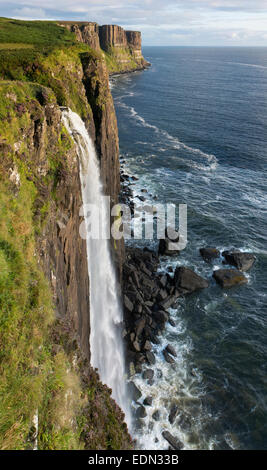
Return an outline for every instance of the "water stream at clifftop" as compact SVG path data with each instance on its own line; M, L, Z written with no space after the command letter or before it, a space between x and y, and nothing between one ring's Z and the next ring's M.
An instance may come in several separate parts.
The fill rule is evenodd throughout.
M94 238L89 235L90 223L94 229L98 226L97 213L101 214L101 233L108 233L109 214L105 205L101 180L99 164L94 145L80 117L69 109L62 109L62 115L63 123L76 144L77 152L79 157L83 204L84 225L80 231L87 241L88 272L90 283L90 321L91 331L90 338L91 360L92 366L98 369L102 381L112 389L112 396L125 413L127 423L130 427L130 414L127 401L124 356L120 325L122 324L123 315L117 292L117 285L115 272L112 263L109 247L109 239ZM91 212L92 204L94 208Z

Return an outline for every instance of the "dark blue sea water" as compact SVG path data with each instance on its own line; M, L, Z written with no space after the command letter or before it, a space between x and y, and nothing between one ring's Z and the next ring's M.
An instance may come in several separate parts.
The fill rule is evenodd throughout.
M163 378L156 379L153 386L146 385L138 375L135 382L142 388L143 396L152 395L154 400L142 427L137 433L140 447L160 449L169 448L160 435L164 428L182 440L187 449L267 449L267 377L266 373L267 355L267 126L267 48L144 48L144 55L153 65L148 71L119 77L111 84L118 117L121 155L127 159L126 169L140 178L135 188L136 192L145 187L162 202L184 203L188 204L188 246L180 255L170 260L162 259L162 269L170 265L187 265L210 280L209 288L180 301L178 308L170 311L177 327L169 326L156 350L157 362L154 368L163 371ZM222 249L237 248L255 253L258 261L248 274L249 284L226 291L217 286L212 278L213 269L222 265L222 260L216 260L214 266L207 265L199 255L199 247L212 246ZM162 356L162 349L166 343L174 344L178 354L175 368L166 364ZM179 413L173 426L168 421L169 408L174 401L178 405ZM158 408L161 412L160 422L153 422L152 414Z

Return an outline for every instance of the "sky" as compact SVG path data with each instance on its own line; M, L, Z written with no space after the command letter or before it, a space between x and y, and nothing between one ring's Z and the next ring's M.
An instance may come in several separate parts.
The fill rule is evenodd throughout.
M100 24L118 24L127 29L142 31L143 45L202 46L267 46L267 0L146 0L27 0L12 0L4 1L0 0L0 16L23 19L94 21Z

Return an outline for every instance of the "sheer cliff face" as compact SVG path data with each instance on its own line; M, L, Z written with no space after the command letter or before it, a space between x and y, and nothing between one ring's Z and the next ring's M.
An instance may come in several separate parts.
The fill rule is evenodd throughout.
M32 136L28 143L18 143L18 147L27 145L31 156L31 165L35 167L36 175L45 175L48 170L50 155L58 155L57 145L62 144L60 131L61 113L58 105L68 106L82 117L91 136L95 142L100 161L101 173L105 193L110 196L112 205L117 202L120 185L119 178L119 153L117 124L113 101L109 86L109 77L102 55L94 52L82 52L78 46L77 50L56 52L34 64L34 69L31 68L32 64L25 64L18 72L20 77L30 69L31 81L46 83L55 94L53 106L49 108L45 91L40 92L40 101L44 103L39 114L33 113L26 134ZM90 337L89 284L87 265L86 245L79 235L79 227L82 220L79 215L82 204L78 162L74 147L61 155L56 164L56 177L52 186L45 188L45 183L37 182L40 189L40 204L47 197L51 204L48 216L39 237L40 261L51 284L56 307L59 317L69 319L77 333L82 351L86 357L90 358L89 335ZM123 243L118 243L113 252L120 274L123 258ZM18 150L17 159L25 158ZM20 108L25 109L22 102Z
M99 28L97 23L92 22L84 23L80 22L76 23L68 22L61 22L60 24L75 34L77 40L84 43L88 45L95 50L100 50L99 33Z
M131 31L125 31L122 27L115 25L107 25L99 26L95 23L85 23L79 22L75 23L71 22L61 22L60 25L66 27L67 29L75 34L77 40L86 44L96 50L103 50L108 55L107 60L109 67L109 72L124 72L142 69L148 66L149 64L142 56L141 32Z
M128 45L132 52L136 60L144 61L142 54L142 43L141 34L140 32L132 31L126 31L126 34Z
M99 32L101 48L104 50L108 51L110 47L119 47L126 48L128 45L127 40L126 33L122 27L114 25L104 25L99 27Z
M142 55L141 34L140 32L132 31L127 31L123 30L120 26L112 25L105 25L99 27L99 31L100 43L101 47L104 51L111 52L117 57L118 62L127 63L127 60L121 50L128 51L130 55L130 59L136 62L136 68L145 66L147 64ZM131 67L129 58L128 60L130 68Z

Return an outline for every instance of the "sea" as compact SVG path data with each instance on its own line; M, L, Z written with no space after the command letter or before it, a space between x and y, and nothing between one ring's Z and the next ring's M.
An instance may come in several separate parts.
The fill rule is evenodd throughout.
M169 445L161 435L165 429L182 442L185 449L267 449L267 226L267 48L143 47L143 55L153 65L147 70L112 78L111 84L118 120L121 159L126 161L124 171L140 179L132 184L135 197L147 188L146 201L187 205L188 227L188 245L179 255L161 259L160 271L164 272L171 267L187 266L210 281L209 288L180 299L176 308L169 310L175 326L168 325L160 340L160 344L152 346L156 357L154 384L149 386L138 373L133 378L142 393L141 403L146 396L153 396L152 406L146 406L147 416L136 424L134 436L140 449L168 449ZM212 276L213 270L224 266L222 257L207 265L198 252L201 247L214 247L222 251L232 248L256 254L256 263L247 274L248 284L227 290L217 286ZM174 365L166 363L161 351L170 343L178 353ZM172 405L177 405L178 412L173 425L168 421ZM159 411L159 420L152 419L155 411Z

